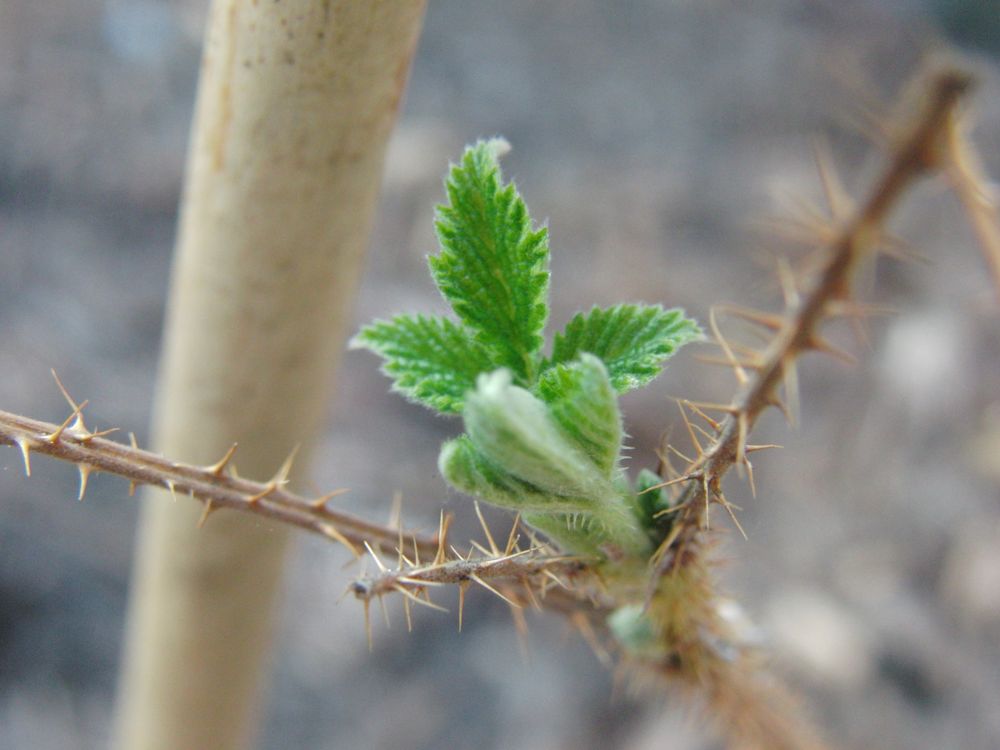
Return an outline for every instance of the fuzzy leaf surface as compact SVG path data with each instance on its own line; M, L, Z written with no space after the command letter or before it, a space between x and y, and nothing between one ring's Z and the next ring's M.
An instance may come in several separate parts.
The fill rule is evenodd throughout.
M610 480L597 470L587 455L570 440L551 416L545 403L526 390L512 384L509 371L501 369L478 377L476 390L468 395L463 415L466 431L476 449L492 464L549 494L588 498L599 503L617 494Z
M480 373L492 369L490 358L484 348L460 325L441 317L400 315L389 321L377 321L363 328L351 341L351 348L366 348L383 357L382 371L393 379L393 389L408 398L443 413L460 413L464 407L466 394L475 388L476 378Z
M550 413L562 430L590 459L598 470L606 477L611 478L617 466L622 445L623 429L616 393L610 382L606 368L600 359L584 352L576 362L558 364L545 371L539 381L538 392L542 400L548 405Z
M606 366L610 382L617 392L622 393L647 383L659 374L665 361L683 345L701 338L700 328L679 309L666 310L658 305L624 304L605 309L594 307L587 313L579 313L570 321L564 332L555 336L552 356L545 365L549 367L574 360L585 351L600 358Z
M547 231L544 227L534 231L526 206L512 183L503 184L497 157L507 144L499 140L479 142L466 150L459 164L452 167L446 183L448 204L437 207L436 230L441 247L440 253L429 258L431 273L440 291L464 324L474 331L478 341L490 351L495 367L508 367L522 385L530 385L535 378L543 337L542 332L548 316L549 258Z
M439 469L442 475L453 487L468 494L479 497L494 505L522 512L537 511L544 515L562 512L575 512L594 509L594 502L584 498L575 498L547 493L535 486L516 477L486 459L466 434L445 443L439 456Z

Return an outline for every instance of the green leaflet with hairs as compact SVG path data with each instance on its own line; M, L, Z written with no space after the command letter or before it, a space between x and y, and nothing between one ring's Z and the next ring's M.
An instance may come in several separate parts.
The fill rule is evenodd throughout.
M549 250L547 229L535 227L516 186L503 180L498 159L509 147L500 138L474 143L451 168L445 184L448 202L438 207L435 224L440 250L429 258L431 276L458 319L404 314L366 326L352 341L354 348L367 348L383 358L383 372L393 379L393 390L442 414L461 414L466 434L444 444L439 459L440 472L453 487L499 506L522 512L524 520L566 552L616 560L646 560L669 522L656 515L666 501L663 493L636 495L621 470L624 431L616 396L650 381L681 346L702 336L699 327L681 311L656 305L622 304L577 315L555 338L551 356L544 357L544 328L549 315Z

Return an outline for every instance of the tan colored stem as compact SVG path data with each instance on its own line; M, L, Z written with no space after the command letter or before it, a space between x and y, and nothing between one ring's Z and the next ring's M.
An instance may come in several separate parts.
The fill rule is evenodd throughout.
M302 444L298 466L303 467L325 412L327 393L344 336L377 194L387 138L393 125L422 18L424 0L287 0L281 3L214 0L211 9L190 153L154 423L154 449L191 464L211 464L238 441L240 474L264 480L274 474L295 445ZM192 501L155 490L146 505L140 531L120 702L118 746L126 750L245 747L250 741L287 537L285 528L235 514L215 518L204 529L195 530L202 508Z
M971 78L961 70L945 69L931 74L925 82L923 107L911 120L867 197L830 243L828 259L810 288L785 316L783 322L741 390L734 398L714 440L685 474L691 479L680 501L685 507L678 544L682 545L704 527L709 502L721 499L720 481L731 467L743 460L747 436L762 412L779 401L776 394L798 357L807 350L823 348L818 328L828 318L830 305L847 297L853 273L859 261L869 256L877 245L888 214L911 184L929 171L940 168L941 141L947 135L958 101L971 85Z
M0 444L9 444L20 449L24 458L26 472L30 474L30 455L39 454L70 462L78 467L81 479L80 500L84 496L88 478L93 473L108 473L127 480L133 485L168 489L173 498L195 498L203 503L199 526L218 509L233 509L315 533L345 546L358 557L366 544L393 555L401 545L399 529L379 525L329 507L328 501L340 491L315 498L305 498L285 488L283 476L260 482L232 475L228 469L236 455L235 449L211 466L196 466L175 461L154 453L106 439L77 424L60 426L0 411ZM404 555L432 557L440 546L435 538L403 532L402 549Z

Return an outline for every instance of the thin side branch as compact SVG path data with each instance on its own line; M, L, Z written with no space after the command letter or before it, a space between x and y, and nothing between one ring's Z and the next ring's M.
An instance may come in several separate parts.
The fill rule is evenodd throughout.
M721 500L712 491L731 467L745 459L745 439L761 413L769 406L779 403L778 391L788 376L790 363L820 342L819 328L838 304L849 298L850 282L857 263L874 252L888 214L911 184L929 171L941 168L941 144L952 126L954 111L961 97L971 87L971 78L963 72L947 69L930 75L922 109L896 144L885 167L867 197L842 226L828 249L826 262L810 286L793 297L783 323L751 372L733 364L734 370L747 380L732 402L732 411L723 419L714 442L706 447L696 463L685 472L689 477L708 477L711 481L691 481L682 495L684 533L679 535L678 544L683 544L705 526L709 504ZM663 555L664 564L671 564L670 555Z
M145 485L167 489L175 496L186 495L205 503L206 514L220 508L228 508L265 517L315 533L345 546L358 557L365 542L384 550L393 551L400 545L399 529L384 527L328 507L327 501L339 491L316 498L307 498L285 489L287 468L283 467L272 481L263 483L235 476L227 469L234 452L233 448L216 464L204 467L171 461L157 454L107 439L86 429L80 417L81 406L76 406L70 419L60 426L0 411L0 443L18 447L23 457L26 471L30 476L30 455L35 453L70 462L81 468L81 498L88 475L101 472L122 477L132 485ZM405 554L433 556L438 546L436 539L406 533L402 536Z

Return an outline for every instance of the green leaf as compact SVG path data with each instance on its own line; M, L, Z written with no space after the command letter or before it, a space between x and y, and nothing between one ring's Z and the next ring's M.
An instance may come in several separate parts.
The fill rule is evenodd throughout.
M613 532L609 530L595 518L584 514L562 513L529 513L521 516L525 523L543 533L560 548L578 555L591 555L597 557L605 557L609 549L620 549Z
M547 515L556 512L575 512L593 508L595 503L591 500L547 493L525 481L519 479L489 461L476 448L467 434L443 444L439 458L439 469L446 480L455 488L468 494L479 497L495 505L523 512L537 511Z
M605 477L611 478L617 467L622 444L623 430L616 394L610 383L606 369L600 359L585 352L577 362L556 365L543 373L538 386L538 393L549 408L549 412L565 433L582 450Z
M605 309L595 307L588 313L577 314L570 322L563 333L555 336L552 356L545 364L546 368L576 359L581 352L588 352L600 358L606 366L611 384L620 393L644 385L658 375L665 361L682 345L701 338L700 328L679 309L664 310L661 306L624 304Z
M474 331L477 340L490 351L495 366L508 367L522 385L531 385L534 380L543 340L542 332L548 315L549 254L546 228L534 230L527 209L512 183L503 185L497 156L506 148L506 142L499 139L479 142L466 150L460 164L452 167L446 185L449 204L437 207L436 229L441 248L440 254L429 257L431 273L440 291L464 324Z
M505 368L478 377L476 390L468 394L463 415L467 434L476 448L489 462L546 493L591 499L596 504L618 495L608 478L600 473L587 456L565 436L543 402L524 389L512 384L510 374Z
M464 406L466 393L474 389L477 375L493 367L485 350L459 325L444 318L400 315L389 321L377 321L363 328L350 342L351 348L367 348L384 358L382 371L393 379L393 389L411 399L438 411L448 413L460 413Z
M662 486L664 481L659 475L652 471L644 468L639 473L636 478L635 485L636 510L642 524L650 533L654 540L658 542L665 538L671 529L676 515L667 512L671 507L671 501L668 491Z

